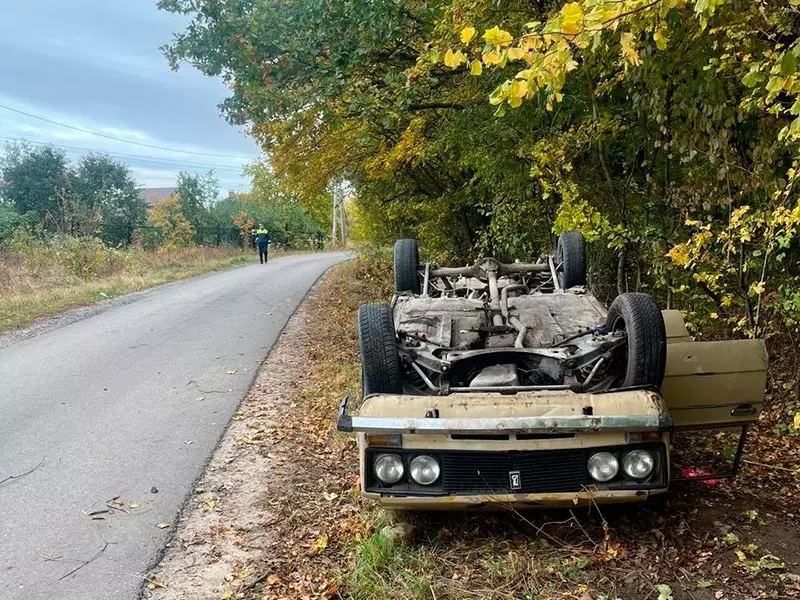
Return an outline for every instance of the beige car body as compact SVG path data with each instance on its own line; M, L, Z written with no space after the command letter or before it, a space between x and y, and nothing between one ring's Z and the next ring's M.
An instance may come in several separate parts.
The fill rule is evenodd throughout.
M651 496L666 492L673 475L669 472L669 451L674 431L744 426L756 419L761 410L766 379L767 361L764 343L759 340L693 342L678 311L663 311L668 340L666 374L661 394L648 390L622 390L596 394L556 391L509 394L491 393L456 393L445 396L408 396L374 395L366 398L354 416L352 430L357 432L361 461L361 483L364 494L391 508L424 510L465 508L552 507L644 501ZM415 495L389 494L369 489L369 453L378 448L393 451L468 451L487 452L560 450L583 452L590 448L613 447L622 451L626 446L643 442L664 445L661 485L645 489L606 489L600 485L588 485L580 492L519 494L515 493L460 495ZM454 436L452 428L504 434L506 439L467 439L471 436ZM525 429L525 423L533 423L542 436L520 435Z

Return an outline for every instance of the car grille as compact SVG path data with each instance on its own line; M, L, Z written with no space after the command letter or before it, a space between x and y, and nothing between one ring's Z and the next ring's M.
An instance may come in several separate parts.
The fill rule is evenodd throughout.
M432 486L423 486L415 483L407 476L400 482L390 485L381 483L375 476L372 468L366 468L365 490L389 495L432 496L444 495L565 493L582 491L587 487L605 489L656 489L666 487L666 447L662 444L632 444L623 446L578 448L559 450L511 451L413 450L371 447L366 450L367 465L372 465L377 456L384 453L396 454L403 459L407 475L410 462L415 455L426 454L433 456L441 465L441 478ZM605 485L599 485L590 479L586 467L589 456L595 452L608 451L617 454L639 448L646 448L656 452L659 461L656 471L647 481L635 482L619 478ZM519 472L519 488L511 489L511 473Z
M442 455L443 491L448 494L491 493L536 493L580 491L587 483L586 464L583 452L567 451L538 451L534 452L453 452ZM509 474L517 470L520 474L521 489L511 490Z

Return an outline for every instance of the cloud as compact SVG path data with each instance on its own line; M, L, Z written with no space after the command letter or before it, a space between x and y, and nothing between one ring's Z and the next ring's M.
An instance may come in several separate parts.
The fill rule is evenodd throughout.
M258 157L258 148L244 132L227 124L219 114L218 105L229 92L220 81L207 79L189 67L173 74L158 48L186 24L183 18L158 11L152 3L139 0L44 0L24 3L6 3L0 25L0 79L3 83L2 104L59 122L135 142L212 154ZM169 185L179 171L217 166L224 186L242 190L248 184L240 175L242 160L199 156L132 145L60 127L0 109L0 138L20 138L66 146L71 158L91 150L112 153L132 166L143 186Z

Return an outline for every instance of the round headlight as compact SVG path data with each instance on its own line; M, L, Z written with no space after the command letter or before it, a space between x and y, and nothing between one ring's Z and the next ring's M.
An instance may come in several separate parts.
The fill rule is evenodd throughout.
M642 479L650 475L653 471L655 467L655 458L652 452L641 450L635 450L626 454L623 458L622 465L624 473L629 477L633 479Z
M412 479L419 484L424 485L431 485L439 478L440 472L440 468L439 464L433 457L426 455L420 455L413 459L410 465L410 474Z
M387 484L394 484L401 480L404 474L404 466L399 456L392 454L382 454L375 459L374 468L375 474L380 481Z
M619 473L619 463L616 456L608 452L599 452L591 456L588 461L588 471L592 478L599 482L607 482L613 479Z

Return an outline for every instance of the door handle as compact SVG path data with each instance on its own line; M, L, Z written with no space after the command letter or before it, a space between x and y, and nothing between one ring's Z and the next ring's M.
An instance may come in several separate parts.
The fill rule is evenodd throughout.
M734 407L730 412L731 416L750 416L755 415L757 411L755 406L751 404L744 404Z

